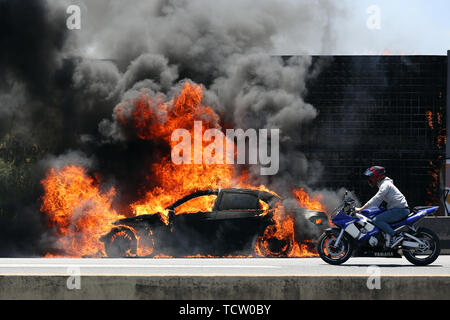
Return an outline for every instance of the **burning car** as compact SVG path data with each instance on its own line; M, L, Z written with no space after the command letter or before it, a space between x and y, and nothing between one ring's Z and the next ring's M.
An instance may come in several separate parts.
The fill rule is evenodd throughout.
M299 256L298 251L302 250L307 253L314 249L314 241L328 226L328 218L324 212L286 206L279 196L267 191L231 188L227 189L197 191L178 200L161 212L130 217L114 221L111 231L101 237L107 257L144 256L162 255L167 256L234 256L238 255L253 256L273 256L280 257Z

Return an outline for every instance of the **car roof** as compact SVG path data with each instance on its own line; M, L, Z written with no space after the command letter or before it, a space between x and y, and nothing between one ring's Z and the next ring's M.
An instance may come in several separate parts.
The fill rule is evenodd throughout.
M166 208L174 208L185 202L189 200L200 196L211 195L217 195L221 192L247 193L253 194L259 198L267 202L275 199L279 200L281 198L275 194L265 191L255 189L239 188L226 188L222 189L209 189L196 191L185 196L181 198Z
M228 188L224 189L219 189L219 191L226 192L234 192L251 193L255 195L264 200L265 199L269 199L274 198L281 199L279 196L274 193L269 192L261 190L256 189L238 188Z

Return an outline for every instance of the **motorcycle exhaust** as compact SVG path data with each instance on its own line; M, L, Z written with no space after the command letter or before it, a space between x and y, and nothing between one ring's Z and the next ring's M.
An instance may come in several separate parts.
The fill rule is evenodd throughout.
M402 244L403 247L417 248L419 247L419 243L410 241L403 241Z

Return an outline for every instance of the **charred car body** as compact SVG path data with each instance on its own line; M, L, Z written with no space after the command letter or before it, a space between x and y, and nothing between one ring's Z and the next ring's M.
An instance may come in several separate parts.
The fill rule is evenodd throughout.
M109 257L132 256L152 256L158 254L174 256L204 255L217 256L256 254L254 249L266 229L276 223L273 219L274 212L280 204L284 206L281 198L269 192L247 189L236 189L207 190L195 192L184 197L166 208L168 215L168 222L164 223L161 214L148 214L122 219L115 222L110 232L101 238L105 245L105 251ZM290 208L284 211L293 217L295 225L295 241L299 242L306 241L314 248L314 244L310 239L317 239L328 226L328 219L324 212L303 209L297 206L297 208ZM188 212L177 211L191 201L195 201L203 197L213 197L214 204L211 210L204 210ZM269 256L288 256L293 245L275 238L270 240L265 244L271 247Z

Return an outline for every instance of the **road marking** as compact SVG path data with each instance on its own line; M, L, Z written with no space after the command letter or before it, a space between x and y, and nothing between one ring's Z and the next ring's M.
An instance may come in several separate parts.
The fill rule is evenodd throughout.
M265 266L257 265L253 266L245 265L124 265L103 265L87 264L83 265L71 264L0 264L0 269L5 268L44 268L48 267L53 268L65 268L75 266L82 268L87 268L91 267L96 268L156 268L267 268L276 269L283 268L280 266Z
M312 278L316 277L319 278L323 277L342 278L367 278L367 274L257 274L251 274L217 273L209 274L201 273L197 274L187 273L163 273L159 274L147 273L125 274L121 273L104 273L99 274L81 273L80 276L87 277L156 277L160 278L169 277L225 277L258 278L256 277L276 278L288 277L295 278ZM450 274L418 274L420 275L412 274L392 274L385 277L402 278L450 278ZM55 274L53 273L0 273L0 276L63 276L72 275L69 273L63 273L65 272Z

